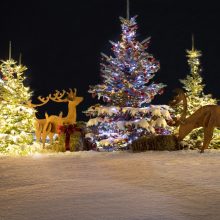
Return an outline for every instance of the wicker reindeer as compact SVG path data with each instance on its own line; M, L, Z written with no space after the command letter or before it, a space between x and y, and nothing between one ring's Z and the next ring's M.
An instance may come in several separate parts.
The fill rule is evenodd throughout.
M174 91L178 94L174 97L174 100L170 102L171 105L175 105L181 102L183 102L183 110L182 114L180 118L173 121L175 121L174 126L179 126L179 130L178 139L180 141L184 139L190 132L196 128L203 127L204 129L204 138L203 145L200 152L203 153L205 149L207 149L209 145L213 135L213 131L215 127L220 127L220 106L216 105L207 105L200 108L187 118L186 119L187 109L187 101L186 96L183 90L181 89L177 89Z
M38 141L42 140L41 139L41 135L43 131L44 126L46 123L46 119L38 119L36 116L34 124L36 139ZM46 104L47 104L50 99L49 100L49 96L45 97L38 96L38 100L42 102L39 104L34 104L30 101L28 101L27 105L32 108L34 108L45 105ZM50 133L49 136L50 140L52 140L54 135L54 133Z
M76 94L77 90L75 89L73 93L72 89L69 89L69 93L64 90L61 92L57 90L55 91L57 92L52 95L49 95L49 99L55 102L64 102L68 103L68 113L66 117L64 117L53 115L49 116L45 115L46 117L46 122L43 129L42 136L42 142L44 147L45 145L46 137L52 133L56 133L58 132L58 128L60 125L67 124L75 124L76 122L76 106L83 101L83 97L77 97ZM67 97L64 98L64 97L67 93Z
M68 102L68 113L66 117L62 117L62 111L58 116L54 115L48 116L47 112L45 115L46 119L38 119L37 116L34 123L36 138L37 142L38 141L42 140L43 146L45 146L46 137L49 136L50 140L51 144L52 143L54 134L57 133L58 126L65 124L72 124L76 123L76 107L83 99L83 97L76 97L76 88L73 93L72 89L68 89L71 91L67 92L64 90L61 92L57 90L56 91L53 95L49 94L49 96L45 97L38 96L38 100L42 102L39 104L34 104L30 101L27 103L29 107L35 108L47 104L49 100L51 100L55 102ZM62 98L66 95L67 93L67 98Z

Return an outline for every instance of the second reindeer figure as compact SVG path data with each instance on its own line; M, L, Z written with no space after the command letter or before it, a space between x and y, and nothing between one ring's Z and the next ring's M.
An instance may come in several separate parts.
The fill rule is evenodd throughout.
M179 126L179 129L178 140L181 141L193 130L197 128L202 127L204 128L204 136L203 145L200 152L203 153L205 149L207 149L209 145L213 135L213 131L215 127L220 127L220 106L216 105L207 105L200 108L191 115L190 116L186 118L187 110L187 100L184 91L181 89L177 89L174 91L178 94L174 97L174 99L171 103L171 105L175 105L181 102L183 102L183 110L182 114L180 118L175 120L174 126Z

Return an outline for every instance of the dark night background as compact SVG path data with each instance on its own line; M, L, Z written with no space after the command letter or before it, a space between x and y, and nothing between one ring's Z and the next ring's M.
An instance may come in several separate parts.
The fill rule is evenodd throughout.
M109 40L115 41L119 40L121 31L120 26L119 16L126 17L126 0L80 0L68 2L63 1L45 2L34 1L27 3L6 1L1 3L0 12L1 29L0 40L0 59L8 59L8 41L12 40L12 57L17 60L21 51L22 55L22 63L28 67L26 74L28 79L28 84L34 92L33 102L37 102L36 96L41 95L45 96L56 89L77 88L79 96L84 96L84 102L77 107L78 120L86 120L83 111L93 104L98 103L98 99L93 99L88 92L89 85L94 85L100 82L99 70L100 52L111 53ZM205 93L212 93L215 98L220 98L219 87L220 83L219 70L220 33L218 1L205 1L141 0L130 0L130 15L138 15L137 21L139 27L137 40L142 40L149 36L152 36L149 52L160 61L161 69L152 80L167 84L164 94L155 97L154 103L166 104L172 96L172 90L180 85L178 79L183 78L189 73L185 50L191 48L191 36L194 32L195 40L195 47L203 52L201 62L203 69L202 75L206 84ZM67 105L62 105L58 103L52 103L39 109L38 117L43 117L43 112L47 110L49 114L57 114L62 110L67 111Z

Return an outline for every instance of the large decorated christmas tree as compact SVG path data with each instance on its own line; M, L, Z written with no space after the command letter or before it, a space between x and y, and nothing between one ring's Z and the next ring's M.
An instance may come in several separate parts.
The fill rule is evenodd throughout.
M20 64L18 65L13 59L9 58L9 59L5 61L1 61L0 68L0 109L1 107L0 116L0 152L6 153L23 154L27 154L31 149L30 145L33 141L33 124L35 116L35 113L33 109L27 106L27 101L30 100L32 94L29 88L24 85L25 78L24 73L26 67Z
M102 105L98 104L89 108L85 113L90 119L87 124L88 130L86 137L100 149L112 149L127 148L132 141L143 135L158 134L168 134L167 125L167 120L170 120L169 106L150 105L155 95L163 93L164 84L159 83L155 83L151 80L159 69L161 64L147 51L149 45L150 37L140 42L136 40L136 33L137 29L136 16L129 19L120 18L122 31L120 42L114 42L110 41L113 53L112 57L102 53L101 71L102 83L94 86L90 86L89 92L94 97L102 98L106 105Z
M202 55L201 51L196 50L194 46L194 38L192 35L192 49L190 50L186 50L188 61L187 59L190 70L190 73L187 75L185 79L181 79L180 81L183 85L183 89L184 88L186 92L187 102L187 117L192 114L202 106L209 105L217 104L217 100L213 98L211 94L204 94L204 90L205 84L203 83L203 79L201 75L201 71L200 58ZM203 128L199 128L194 130L185 138L185 140L189 145L193 147L194 146L200 145L203 140ZM211 143L213 145L219 145L220 141L220 137L219 133L217 129L215 129L214 133L214 137ZM181 108L179 105L176 110L177 110L177 114L181 112Z

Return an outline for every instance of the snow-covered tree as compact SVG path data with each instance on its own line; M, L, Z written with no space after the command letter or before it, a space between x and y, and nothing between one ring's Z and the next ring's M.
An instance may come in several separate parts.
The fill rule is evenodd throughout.
M192 114L198 109L202 106L209 105L215 105L217 104L217 100L213 98L211 94L204 94L204 90L205 84L203 83L203 79L201 75L201 70L200 59L199 59L202 55L201 51L195 49L194 44L194 40L192 37L192 49L190 50L186 50L188 61L187 59L190 70L190 73L187 75L185 79L181 79L180 81L182 84L186 92L187 102L187 117ZM202 127L197 129L193 130L185 139L186 142L192 146L195 146L203 141L203 131ZM220 137L218 133L217 129L215 129L213 141L211 143L215 145L219 145L220 141ZM181 112L181 106L177 107L177 113Z
M87 124L89 132L86 137L96 144L98 148L117 148L126 147L135 139L143 135L156 134L166 134L168 133L166 120L170 120L169 110L168 106L152 106L151 102L155 95L163 93L164 84L158 83L151 81L160 67L159 62L150 54L146 51L149 45L150 37L140 42L136 40L136 33L137 29L136 16L129 19L120 18L122 30L121 39L118 43L110 41L112 45L113 56L108 56L102 53L101 73L102 83L94 86L90 86L89 92L94 97L102 98L104 102L108 102L106 106L98 105L91 107L85 112L87 116L94 117L89 120Z
M35 119L35 113L33 109L27 106L27 101L30 100L32 94L29 87L26 87L24 84L25 77L24 72L27 68L21 64L17 65L13 59L9 59L5 61L1 61L0 68L1 75L0 84L0 109L1 107L0 116L0 152L9 153L25 154L31 149L27 146L33 142L33 134L32 136L34 117Z

